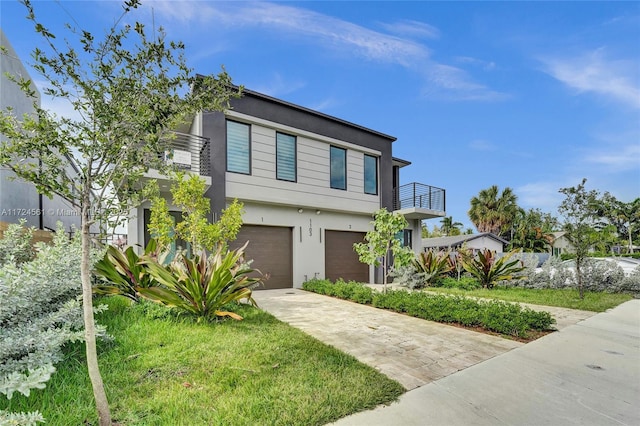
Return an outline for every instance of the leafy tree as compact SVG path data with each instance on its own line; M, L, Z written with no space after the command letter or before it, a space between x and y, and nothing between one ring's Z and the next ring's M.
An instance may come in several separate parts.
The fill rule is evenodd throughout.
M567 237L572 244L575 252L576 278L580 299L584 298L584 291L582 267L590 249L595 241L593 230L593 226L597 218L598 192L594 190L586 191L585 187L586 179L583 179L579 185L575 187L562 188L558 191L566 196L558 208L560 214L564 219L564 228L567 233Z
M140 178L151 166L162 170L161 155L170 144L169 132L187 117L204 109L221 111L228 108L230 98L239 94L224 71L215 76L196 77L186 63L183 43L166 41L162 30L148 36L142 23L121 25L121 19L140 5L140 0L125 0L123 14L107 32L103 40L99 41L89 32L68 25L69 37L58 38L37 18L31 0L21 0L27 10L27 17L43 40L33 51L33 66L47 83L44 94L69 101L79 115L78 119L59 117L39 107L35 101L36 92L29 80L19 76L10 77L34 103L35 115L16 117L10 108L0 114L0 132L7 137L0 145L0 165L8 167L20 178L35 184L38 191L48 196L56 194L67 200L78 209L81 222L81 272L87 364L101 425L111 425L111 416L97 360L95 329L92 305L90 226L95 223L106 222L119 214L125 214L139 198L137 187ZM26 158L37 159L37 162L21 161Z
M374 229L366 233L365 238L365 242L354 244L354 249L359 256L359 260L363 263L370 265L378 266L382 265L383 269L383 278L384 290L386 293L387 278L389 273L388 268L388 257L390 253L394 256L394 266L398 267L407 266L414 256L413 252L410 248L402 246L402 242L396 237L398 233L404 230L408 224L403 215L387 211L385 207L375 212L374 219L371 223Z
M521 249L526 252L547 252L553 237L551 233L558 228L559 224L557 219L549 213L544 213L538 209L528 209L530 210L519 209L518 213L515 217L511 230L511 238L509 248L510 250L517 249Z
M460 235L461 231L460 228L464 225L460 222L454 222L452 216L444 217L441 221L442 225L441 230L446 236L451 236Z
M495 184L489 188L481 190L479 194L471 199L471 207L467 214L479 232L489 232L502 237L506 236L510 229L518 210L517 201L517 197L511 188L507 187L501 192Z
M171 192L174 204L182 210L182 222L175 224L169 213L166 199L160 196L156 181L150 181L145 190L151 201L151 215L148 227L151 233L164 248L178 237L189 242L194 253L204 249L212 251L220 246L224 246L235 239L242 225L243 204L236 199L221 213L220 220L211 224L208 219L210 208L208 200L205 196L205 183L203 179L194 174L175 173L175 182L171 187Z
M597 213L607 219L610 224L614 226L619 236L624 239L630 253L633 251L633 239L640 235L640 198L637 198L627 203L621 201L617 199L609 193L605 193L600 201L600 206Z

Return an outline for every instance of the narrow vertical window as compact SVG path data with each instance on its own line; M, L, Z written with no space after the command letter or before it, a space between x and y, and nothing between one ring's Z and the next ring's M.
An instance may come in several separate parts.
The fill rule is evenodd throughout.
M364 155L364 192L367 194L378 195L378 176L377 157L372 156L368 155Z
M296 181L297 174L296 159L296 137L278 132L276 135L276 179L294 182Z
M346 149L330 146L330 188L346 190Z
M251 174L250 139L250 126L246 124L232 121L227 121L227 171L231 172L247 174Z

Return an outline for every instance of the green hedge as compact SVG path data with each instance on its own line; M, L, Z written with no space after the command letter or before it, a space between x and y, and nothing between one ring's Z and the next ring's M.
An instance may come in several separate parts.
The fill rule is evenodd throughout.
M457 323L465 326L478 327L505 335L526 338L531 330L541 331L548 330L555 321L548 312L540 312L515 304L494 300L489 301L472 299L459 296L438 295L419 292L410 292L406 290L392 290L382 293L360 283L339 281L333 283L328 280L313 279L303 284L303 289L317 293L349 300L364 304L370 304L375 307L389 310L428 320L446 323Z

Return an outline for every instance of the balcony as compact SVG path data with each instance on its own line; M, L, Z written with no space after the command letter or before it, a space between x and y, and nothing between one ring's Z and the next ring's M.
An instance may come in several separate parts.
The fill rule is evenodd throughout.
M158 155L158 160L162 161L179 171L196 174L204 178L207 189L211 184L210 149L210 140L207 138L191 134L179 132L172 132L173 136L168 141L168 147L165 152ZM162 190L164 181L168 180L166 176L154 169L150 169L145 175L146 178L158 180Z
M394 210L402 214L408 219L417 219L419 220L445 216L446 206L445 190L443 189L415 182L403 185L394 189L394 195L393 206Z

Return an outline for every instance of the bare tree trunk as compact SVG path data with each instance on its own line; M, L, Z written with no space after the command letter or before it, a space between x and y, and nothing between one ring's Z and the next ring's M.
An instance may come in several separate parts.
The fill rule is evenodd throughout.
M576 271L577 281L579 292L579 296L581 300L584 299L583 283L581 269L581 265L582 261L580 258L576 258Z
M84 198L83 203L81 219L81 246L82 250L81 265L82 295L83 293L83 314L84 320L87 364L88 372L92 386L99 418L99 424L102 426L111 426L111 415L103 383L98 364L96 344L96 332L93 311L90 260L90 234L89 211L88 207L89 201L88 193Z

